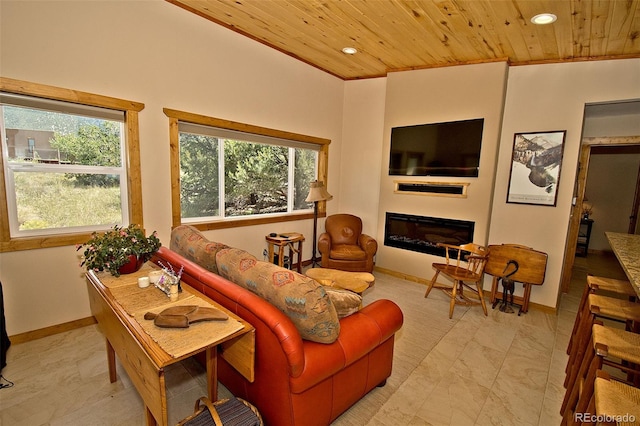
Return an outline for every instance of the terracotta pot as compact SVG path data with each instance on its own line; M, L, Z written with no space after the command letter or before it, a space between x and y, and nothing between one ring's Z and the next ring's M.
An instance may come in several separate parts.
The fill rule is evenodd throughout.
M118 270L120 274L128 274L133 273L139 270L142 266L144 262L142 258L138 258L138 257L134 255L129 255L129 262L121 266Z

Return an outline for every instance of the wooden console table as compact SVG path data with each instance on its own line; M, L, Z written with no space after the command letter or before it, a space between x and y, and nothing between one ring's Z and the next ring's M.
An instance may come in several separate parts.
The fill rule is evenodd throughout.
M117 356L144 402L147 425L168 425L165 377L165 367L201 352L206 352L206 361L208 397L213 401L217 400L217 359L219 346L223 347L221 355L249 380L253 380L255 345L255 330L251 325L182 282L183 291L177 301L172 301L162 292L153 286L139 288L136 280L158 267L148 262L137 272L116 278L107 273L97 273L90 271L86 274L91 310L106 338L109 375L111 383L117 380L115 358ZM225 321L200 322L185 329L161 329L143 318L145 312L158 312L168 307L177 305L194 305L215 307L229 315L229 319Z

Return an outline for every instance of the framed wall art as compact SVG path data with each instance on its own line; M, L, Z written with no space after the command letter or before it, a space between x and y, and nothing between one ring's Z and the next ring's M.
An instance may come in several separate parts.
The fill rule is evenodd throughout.
M557 190L560 176L566 130L561 131L536 132L528 133L516 133L514 137L510 176L507 197L507 203L530 204L534 205L555 206L557 201Z

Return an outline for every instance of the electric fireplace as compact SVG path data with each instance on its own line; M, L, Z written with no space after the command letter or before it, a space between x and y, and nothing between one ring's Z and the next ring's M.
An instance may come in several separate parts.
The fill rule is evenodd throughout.
M445 248L436 247L438 243L457 245L473 242L473 237L475 222L433 217L419 216L386 212L384 245L392 247L445 257Z

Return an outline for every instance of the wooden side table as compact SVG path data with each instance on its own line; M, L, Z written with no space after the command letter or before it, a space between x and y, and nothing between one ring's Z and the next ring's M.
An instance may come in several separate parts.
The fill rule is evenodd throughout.
M268 250L269 262L275 263L275 247L278 246L278 258L277 265L283 267L284 265L284 251L287 246L289 249L289 257L291 268L293 270L294 261L294 255L297 254L297 262L295 263L297 272L301 273L302 269L301 268L302 244L306 238L300 233L291 232L293 233L284 233L273 236L270 234L264 237L268 244ZM297 243L297 247L294 247L295 243Z

